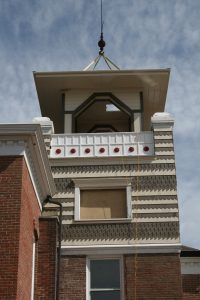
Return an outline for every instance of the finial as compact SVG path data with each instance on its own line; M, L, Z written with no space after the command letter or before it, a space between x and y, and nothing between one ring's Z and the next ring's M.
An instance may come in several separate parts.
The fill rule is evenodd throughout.
M102 0L101 1L101 30L100 39L98 43L99 49L100 47L99 54L89 65L84 68L84 71L93 70L95 69L99 62L102 57L110 70L120 70L118 66L113 63L109 58L104 55L104 48L106 44L106 43L103 38L103 13L102 4Z
M100 39L98 43L99 49L100 47L99 55L103 55L104 53L104 51L103 51L106 44L103 38L103 16L102 18L103 13L102 4L102 0L101 1L101 32Z

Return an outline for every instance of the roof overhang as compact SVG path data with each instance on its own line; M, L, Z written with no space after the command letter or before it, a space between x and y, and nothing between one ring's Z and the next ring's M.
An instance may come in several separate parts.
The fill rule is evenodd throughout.
M127 70L123 71L119 70L111 71L113 70L103 71L81 71L59 72L33 72L35 82L39 100L42 116L50 118L54 123L56 133L62 133L64 126L64 106L62 94L67 90L75 89L92 89L97 90L101 89L105 91L113 89L130 88L140 90L143 94L144 116L145 123L144 127L148 128L151 116L156 112L163 112L165 107L170 71L170 69L157 69L153 70Z

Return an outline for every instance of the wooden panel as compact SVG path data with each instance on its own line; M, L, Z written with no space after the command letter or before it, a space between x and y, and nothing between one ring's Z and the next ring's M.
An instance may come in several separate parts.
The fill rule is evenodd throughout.
M101 219L122 218L127 218L126 195L126 189L104 189L98 190L81 190L80 205L80 219Z

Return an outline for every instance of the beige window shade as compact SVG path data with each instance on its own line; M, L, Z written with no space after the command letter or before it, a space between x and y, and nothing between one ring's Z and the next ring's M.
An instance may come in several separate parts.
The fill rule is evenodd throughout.
M126 193L126 189L99 189L95 190L80 190L80 219L101 219L122 218L127 218Z

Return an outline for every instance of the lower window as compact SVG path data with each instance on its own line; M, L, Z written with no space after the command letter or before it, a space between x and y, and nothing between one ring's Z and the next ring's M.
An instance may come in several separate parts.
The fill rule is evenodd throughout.
M119 258L114 258L110 259L89 259L89 266L88 270L89 274L89 295L88 300L121 300L121 293L122 295L121 286L121 264Z

